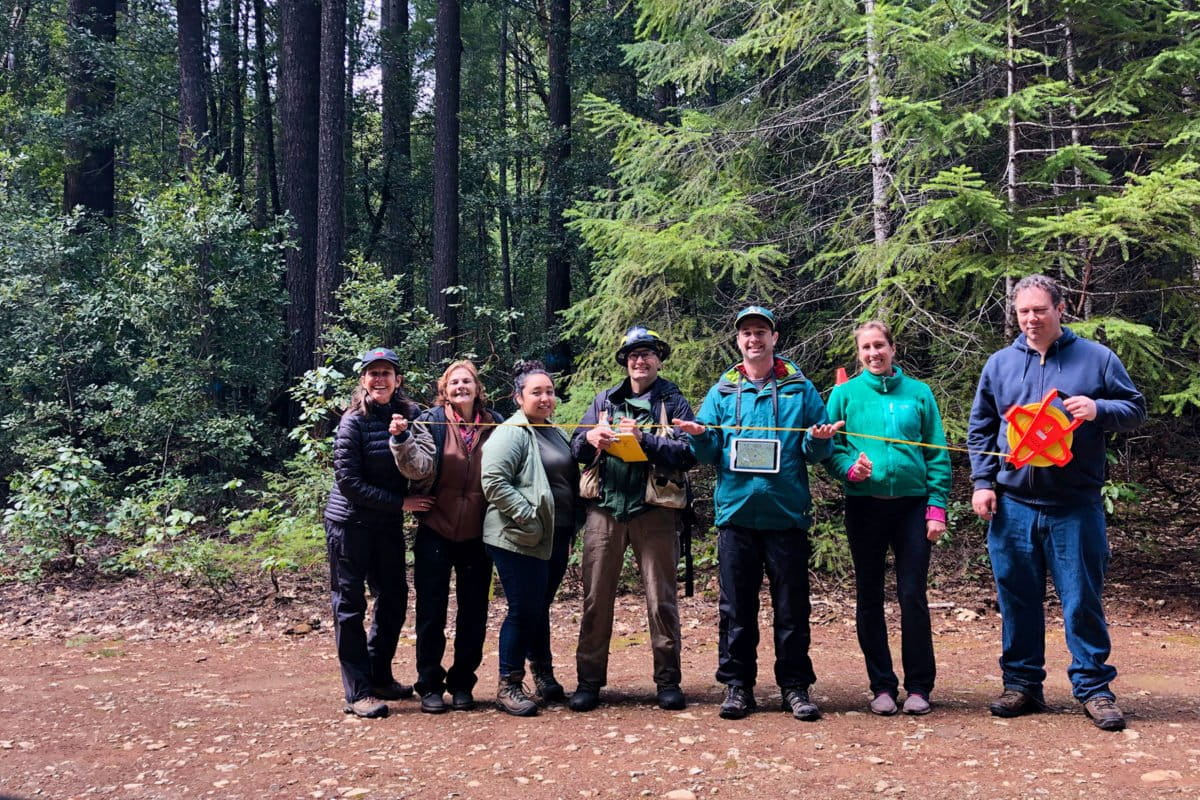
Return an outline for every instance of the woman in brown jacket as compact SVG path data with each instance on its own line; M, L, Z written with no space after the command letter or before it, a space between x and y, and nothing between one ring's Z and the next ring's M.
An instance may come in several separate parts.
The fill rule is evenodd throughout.
M404 507L419 514L414 546L414 584L416 592L416 662L418 678L415 686L423 712L436 714L450 710L469 710L475 707L472 690L477 680L476 671L482 659L492 565L482 540L482 525L486 505L480 483L480 449L502 417L489 406L476 366L470 361L454 361L438 380L438 402L417 419L417 426L428 430L435 444L434 472L430 479L415 486ZM446 644L445 631L452 569L456 578L457 612L453 662L448 671L441 666ZM445 703L444 692L451 693L450 704Z

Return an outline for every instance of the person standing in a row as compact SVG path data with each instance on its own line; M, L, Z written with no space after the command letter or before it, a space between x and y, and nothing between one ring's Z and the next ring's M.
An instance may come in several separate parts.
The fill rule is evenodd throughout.
M575 459L598 470L598 494L589 505L585 524L582 567L584 597L576 659L578 686L568 703L572 711L590 711L598 705L601 689L606 683L615 598L627 548L633 547L645 593L658 705L667 710L683 709L687 703L681 689L680 634L676 571L679 555L680 510L687 499L684 472L696 463L685 437L674 434L669 419L693 419L692 409L676 385L658 375L672 348L654 331L642 326L630 327L616 353L616 362L627 370L625 379L617 386L597 394L571 440ZM634 436L649 461L628 463L603 451L622 435Z
M946 531L946 506L951 483L951 465L939 409L929 386L905 374L894 361L896 350L890 327L879 321L869 321L855 331L855 344L862 371L853 379L834 388L827 403L829 418L844 421L847 430L891 439L837 436L828 465L834 477L846 482L845 527L855 571L856 591L856 629L873 697L868 707L872 713L887 716L897 713L899 682L893 666L884 611L886 561L889 548L894 554L897 597L901 613L901 655L906 695L902 711L916 715L928 713L936 672L927 590L931 545Z
M982 370L967 429L974 486L972 509L988 523L988 548L1003 622L1001 666L1005 690L988 706L993 716L1014 717L1044 710L1045 619L1044 610L1046 576L1049 572L1061 602L1066 642L1073 659L1068 670L1074 696L1097 727L1114 732L1125 728L1125 720L1110 685L1118 672L1107 662L1111 646L1101 593L1110 556L1101 490L1105 480L1107 432L1132 431L1146 419L1146 403L1117 355L1104 345L1080 337L1061 324L1066 309L1062 290L1052 278L1033 274L1016 283L1012 299L1020 334L1012 344L992 355ZM1067 418L1081 423L1071 434L1072 459L1062 467L1030 463L1018 468L995 454L1011 443L1006 412L1013 407L1043 403L1051 390L1057 390L1051 402Z
M483 543L482 530L486 505L481 486L481 449L503 417L490 407L474 363L466 360L451 363L437 381L437 403L418 417L415 429L428 431L435 449L434 468L429 478L413 486L413 494L406 500L405 509L417 512L418 522L414 543L414 585L416 592L416 688L423 712L436 714L449 710L469 710L475 707L473 693L486 635L488 599L492 578L492 562ZM454 659L448 671L441 665L446 643L445 628L453 569L457 607L454 646ZM402 463L404 442L393 442L398 464ZM445 704L445 691L451 693L450 705Z
M409 480L425 478L433 469L432 442L424 432L410 431L410 420L417 418L420 409L403 393L399 359L392 350L380 347L362 354L359 384L337 428L333 446L334 482L324 513L335 637L345 694L345 712L363 717L384 717L388 712L386 701L411 697L413 688L395 681L391 667L406 614L407 594L403 510ZM374 618L369 633L363 632L367 606L364 585L369 586L375 598Z
M501 581L509 608L500 632L498 708L517 717L537 715L538 705L526 695L522 684L528 659L538 694L545 702L563 702L566 694L554 675L551 649L549 609L564 575L570 548L575 536L579 473L566 433L550 421L556 406L554 381L539 361L519 364L515 378L513 397L519 408L484 444L481 479L483 493L490 505L485 515L483 538Z
M831 438L843 423L829 424L820 394L794 363L774 355L779 336L773 312L760 306L748 306L735 319L736 341L743 360L728 369L708 392L694 421L674 420L683 432L692 435L692 448L700 462L717 466L717 484L714 498L720 579L719 666L715 678L727 686L720 717L740 720L757 707L753 691L757 678L759 596L764 570L768 578L774 616L775 680L781 691L784 711L805 722L818 719L821 711L809 694L816 677L809 653L811 608L809 578L811 507L807 465L821 462L832 453Z

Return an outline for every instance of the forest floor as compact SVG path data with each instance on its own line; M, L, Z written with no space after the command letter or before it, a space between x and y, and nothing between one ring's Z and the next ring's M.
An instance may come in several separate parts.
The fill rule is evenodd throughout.
M493 604L476 711L426 716L415 699L395 703L387 720L361 720L341 714L341 689L321 571L286 586L288 598L252 596L260 587L248 585L217 602L203 591L166 583L64 578L40 586L0 583L0 798L637 798L844 798L897 796L933 800L969 798L1200 798L1200 520L1193 489L1164 483L1146 500L1127 509L1110 531L1114 554L1107 590L1118 698L1130 721L1124 733L1105 733L1092 726L1070 695L1059 607L1048 601L1046 698L1058 711L1010 720L991 718L985 706L1001 689L997 663L1000 634L992 587L976 541L935 550L930 594L939 672L932 715L877 718L866 712L868 694L853 625L853 595L846 584L819 579L814 586L813 657L819 680L813 692L825 716L807 724L782 713L771 673L770 608L764 592L758 712L737 723L718 718L716 586L711 572L700 572L696 596L682 599L685 712L664 712L655 706L644 608L638 592L619 597L608 684L600 709L583 715L553 706L534 719L514 719L493 709L497 631L506 606L501 598ZM573 649L578 627L578 577L570 573L552 617L559 676L569 691L574 685ZM413 680L412 607L396 661L398 678Z

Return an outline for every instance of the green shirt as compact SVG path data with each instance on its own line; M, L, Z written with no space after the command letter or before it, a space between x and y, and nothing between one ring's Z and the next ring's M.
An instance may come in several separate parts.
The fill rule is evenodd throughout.
M625 522L648 508L644 501L648 474L650 467L648 462L627 463L618 458L604 455L602 467L601 495L597 503L598 507L612 514L617 521ZM617 426L622 417L631 417L641 426L651 423L651 412L650 391L641 395L628 397L618 404L614 404L613 427Z

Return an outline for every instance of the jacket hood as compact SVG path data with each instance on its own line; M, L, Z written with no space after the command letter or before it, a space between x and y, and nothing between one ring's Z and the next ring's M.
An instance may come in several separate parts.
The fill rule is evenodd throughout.
M808 380L797 365L792 361L775 355L775 373L778 386L783 387L802 383ZM729 367L721 376L717 385L719 391L726 394L736 393L740 384L744 377L738 367L743 363L739 361Z
M1024 333L1019 334L1010 346L1025 355L1022 377L1024 379L1029 369L1031 356L1043 362L1054 356L1060 372L1062 368L1061 363L1057 357L1061 351L1075 343L1079 338L1069 327L1063 326L1062 335L1050 345L1045 356L1028 344L1027 338Z
M650 387L649 394L652 403L675 394L681 394L677 384L659 376ZM631 381L627 376L620 384L612 389L608 396L610 402L620 401L632 395Z

